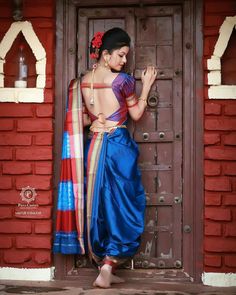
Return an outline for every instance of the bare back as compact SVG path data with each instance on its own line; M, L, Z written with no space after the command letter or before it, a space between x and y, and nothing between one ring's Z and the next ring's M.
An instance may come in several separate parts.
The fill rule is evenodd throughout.
M91 89L92 73L93 72L89 72L84 76L81 84L82 88L82 93L85 104L88 111L91 116L95 120L92 120L92 127L105 128L115 126L117 125L118 121L110 120L111 115L115 113L119 109L120 105L114 92L112 88L112 84L113 82L119 74L109 71L103 72L100 68L96 68L94 75L93 84L93 89ZM93 96L94 104L90 104L91 96Z

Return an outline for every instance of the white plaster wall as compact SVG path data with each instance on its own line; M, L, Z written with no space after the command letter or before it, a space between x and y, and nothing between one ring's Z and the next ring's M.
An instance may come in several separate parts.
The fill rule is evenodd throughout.
M229 287L236 286L236 273L211 273L206 272L202 274L202 281L204 285L214 286L221 287Z
M209 71L208 76L208 85L210 85L208 91L208 95L210 99L236 99L236 85L221 85L221 59L227 47L232 33L235 28L236 30L236 16L229 16L231 17L226 17L223 23L220 28L219 33L219 37L216 43L213 54L210 59L207 60L207 67Z
M41 268L33 269L29 268L29 269L24 268L20 268L2 267L4 268L0 268L0 279L3 280L18 280L37 281L50 281L54 279L54 267L48 268Z

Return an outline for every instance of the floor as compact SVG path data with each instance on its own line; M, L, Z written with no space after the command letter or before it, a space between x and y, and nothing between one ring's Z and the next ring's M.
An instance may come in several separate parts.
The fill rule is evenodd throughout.
M104 289L94 288L92 284L95 277L96 273L88 275L88 274L78 276L75 280L68 280L64 281L60 280L56 280L49 282L16 281L0 281L0 294L27 294L68 295L236 295L236 287L215 287L207 286L190 282L189 278L172 271L168 272L143 271L121 270L119 275L127 281L121 284L114 284L110 289Z

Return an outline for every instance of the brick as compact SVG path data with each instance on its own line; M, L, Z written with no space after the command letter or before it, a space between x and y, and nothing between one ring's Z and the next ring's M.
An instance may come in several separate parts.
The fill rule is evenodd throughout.
M37 251L37 253L36 253L34 258L35 262L41 265L44 264L51 264L52 260L51 258L51 254L48 250L47 252Z
M17 131L20 132L31 132L48 131L52 131L53 129L52 124L52 120L47 118L40 119L38 118L36 119L22 119L17 121Z
M230 177L232 184L232 191L235 192L236 190L236 177L232 176Z
M37 118L38 117L52 117L53 115L53 105L51 104L45 104L37 106L36 111Z
M54 44L55 44L53 31L49 29L39 29L41 30L37 30L38 36L44 47L47 53L47 61L51 62L53 59L53 53L52 55L54 48Z
M205 131L204 137L204 141L205 145L217 144L220 143L220 135L217 133L206 133Z
M0 189L0 204L3 205L14 205L19 203L21 199L20 196L20 192L15 190L5 190L1 191Z
M35 233L40 234L48 234L52 232L52 222L50 221L46 221L42 222L36 222L34 225L34 229Z
M207 36L209 37L205 37L204 42L204 55L206 55L211 56L213 53L216 42L216 36Z
M24 17L27 18L37 17L50 18L54 17L55 12L54 10L54 6L49 4L50 5L43 5L43 7L39 5L32 5L33 2L31 2L31 6L29 2L28 6L26 3L24 6Z
M51 162L38 162L36 163L35 164L35 172L36 174L45 175L51 175L53 171L53 163Z
M205 106L205 115L220 115L221 113L221 105L216 103L206 103Z
M209 208L205 208L205 218L207 219L219 221L230 221L231 219L231 211L230 209L220 208L215 208L211 207Z
M3 190L10 189L12 188L12 178L7 176L1 176L0 179L0 189L5 189Z
M208 100L209 99L208 92L209 86L208 85L203 88L204 92L204 96L205 100ZM205 56L208 58L212 57L209 55L210 56Z
M225 231L224 236L227 237L236 237L236 222L229 224L225 224Z
M235 103L233 104L229 104L225 105L224 112L225 115L230 116L235 116L236 114L236 105Z
M224 167L223 170L225 175L236 175L236 162L230 162L226 163L222 166Z
M216 176L221 174L221 164L219 162L209 161L206 160L204 164L204 174L210 176Z
M232 148L226 147L227 148L219 147L206 147L205 150L205 157L206 159L221 160L236 160L236 148Z
M51 249L51 237L47 236L43 237L27 236L17 236L16 239L16 248L21 249L19 248L24 248L41 249Z
M235 238L231 239L233 238L212 237L206 237L205 240L204 245L205 251L214 252L219 252L217 253L226 252L231 252L235 253L236 245L236 240Z
M0 17L3 18L10 18L12 14L12 10L10 6L8 5L6 6L4 2L4 6L1 2L1 4Z
M53 103L54 99L54 93L52 89L45 89L44 94L44 102L47 103Z
M218 35L219 31L219 29L215 27L205 27L204 30L204 36L208 37L209 36L214 36ZM207 70L206 66L204 69Z
M0 148L0 160L11 160L13 159L13 155L12 150L11 148Z
M23 148L17 148L16 151L16 160L52 160L52 147L30 147L32 148L27 148L21 149Z
M221 225L220 223L210 222L206 221L205 224L205 235L216 236L221 236L222 231L221 229Z
M211 191L231 191L231 186L230 179L227 177L206 177L205 180L205 189Z
M53 86L54 77L53 77L49 75L47 75L46 78L46 86L44 87L48 88L52 88Z
M31 22L33 26L33 27L41 29L42 28L49 28L54 29L54 20L52 19L53 20L42 18L44 19L32 19Z
M205 16L205 21L204 25L207 26L211 26L209 27L215 26L220 27L224 21L225 17L224 15L214 14L208 14L206 15Z
M47 62L46 67L46 75L54 75L54 63L51 63Z
M204 74L204 85L208 85L208 76L206 71Z
M29 186L35 188L37 192L37 190L49 190L51 187L52 176L48 176L30 175L25 175L23 176L17 176L16 179L16 189L20 189L19 190L23 187L25 187Z
M39 133L41 134L36 134L35 137L35 144L38 145L52 145L53 143L53 133Z
M26 135L13 133L11 134L0 134L0 145L14 145L12 146L19 145L25 145L23 146L31 145L32 141L32 139L31 135Z
M236 267L236 259L235 255L226 255L224 258L224 262L226 266L231 267Z
M222 261L221 256L211 255L205 255L204 259L204 263L206 266L219 267L222 265Z
M206 14L212 14L216 13L223 14L227 13L227 16L229 12L235 11L235 2L233 1L229 1L225 2L225 5L222 5L222 1L215 1L209 2L211 1L206 1L205 0L204 5L205 10L204 8Z
M1 221L0 224L0 233L31 233L31 223L29 222L10 221L9 221Z
M48 205L52 204L53 200L53 192L51 191L38 191L37 194L37 198L36 200L37 204L42 205Z
M226 194L228 195L224 195L223 198L223 204L227 206L227 205L231 206L231 205L235 206L236 204L236 194Z
M208 130L220 130L225 131L236 130L236 119L234 118L216 118L218 119L212 118L207 118L205 121L205 129Z
M5 104L1 104L0 113L0 117L33 117L33 112L31 104L23 104L7 103L3 103Z
M3 259L5 263L13 264L21 264L25 262L29 261L33 258L31 258L32 254L29 252L13 250L8 250L10 251L5 251L3 255Z
M207 192L206 190L205 195L205 205L208 205L206 206L210 205L217 206L221 205L221 194L217 193Z
M0 236L0 249L8 249L12 247L12 239L11 237L7 237L4 235L5 236Z
M12 208L6 207L0 207L0 219L8 219L12 217Z
M224 145L236 145L236 132L228 134L227 134L223 136L223 141Z
M51 207L44 207L38 206L33 207L28 206L24 207L25 206L21 206L17 208L15 208L14 216L21 219L47 219L51 218Z
M14 126L14 121L10 119L0 119L0 131L6 131L13 130Z
M30 163L23 162L7 162L3 163L3 174L30 174L32 172L32 168Z

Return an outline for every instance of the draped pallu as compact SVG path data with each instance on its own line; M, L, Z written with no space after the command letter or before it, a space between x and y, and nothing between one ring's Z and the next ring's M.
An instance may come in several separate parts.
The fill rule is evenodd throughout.
M70 83L69 90L68 103L63 140L61 175L58 194L58 204L56 230L54 244L54 252L59 252L65 254L83 254L87 253L97 262L107 256L111 257L122 258L132 257L137 251L140 244L140 237L144 228L145 195L141 180L140 172L137 166L137 161L139 153L137 143L131 138L127 128L116 128L110 132L93 132L83 148L82 103L80 84L78 80L74 80ZM127 123L122 122L122 127ZM124 113L124 109L120 110Z

